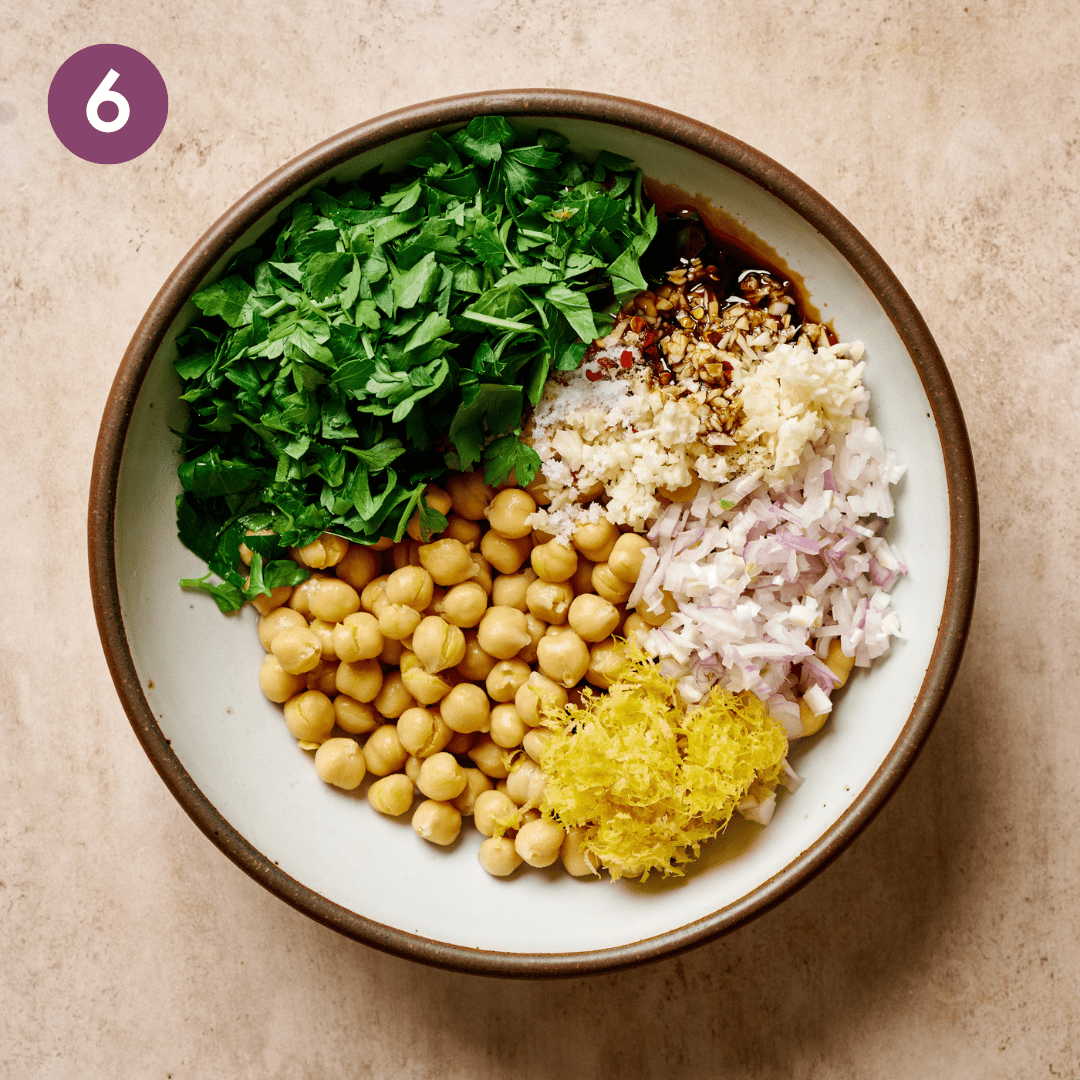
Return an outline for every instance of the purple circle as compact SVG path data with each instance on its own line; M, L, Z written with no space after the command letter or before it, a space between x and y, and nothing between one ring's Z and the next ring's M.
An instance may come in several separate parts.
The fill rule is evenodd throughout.
M80 50L66 60L53 77L48 96L48 113L54 133L67 149L84 160L100 164L116 164L134 159L151 147L160 135L168 116L168 93L161 74L152 62L136 50L118 44L99 44ZM126 107L126 119L118 124Z

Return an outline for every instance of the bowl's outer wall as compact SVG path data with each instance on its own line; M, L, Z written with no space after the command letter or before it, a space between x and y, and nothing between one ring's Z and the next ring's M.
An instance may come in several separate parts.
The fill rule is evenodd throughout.
M832 207L780 166L728 136L660 109L597 95L552 91L518 91L466 96L404 110L347 131L293 160L239 202L198 242L160 292L136 332L120 367L104 416L94 464L89 521L92 584L99 627L113 679L136 732L164 780L199 826L240 866L276 894L327 925L367 943L410 958L461 970L502 975L567 975L616 968L688 948L759 915L818 872L869 822L910 766L943 703L960 658L973 603L977 557L977 516L973 465L961 414L946 369L925 325L899 283L865 241ZM948 565L935 642L922 685L890 753L824 835L751 893L672 931L609 948L540 955L471 949L440 942L362 917L293 879L233 827L192 780L153 715L125 634L116 565L116 507L122 459L135 405L151 363L191 292L202 283L256 221L330 171L340 172L357 154L434 127L458 124L487 111L520 118L546 116L597 121L671 142L734 170L804 218L847 260L885 311L912 361L933 416L931 429L947 483ZM814 752L824 762L828 747L819 745Z

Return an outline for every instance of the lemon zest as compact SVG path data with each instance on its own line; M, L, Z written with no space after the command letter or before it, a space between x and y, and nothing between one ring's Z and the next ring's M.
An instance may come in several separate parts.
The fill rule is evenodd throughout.
M547 779L540 810L566 828L580 826L586 830L584 845L615 878L647 878L651 872L681 876L687 863L699 856L702 843L723 831L737 805L752 790L759 799L775 789L788 748L786 733L760 700L748 692L736 694L716 686L695 706L684 703L673 680L636 646L620 642L620 662L610 674L612 684L606 692L582 691L580 705L544 709L541 723L555 734L545 745L539 762Z

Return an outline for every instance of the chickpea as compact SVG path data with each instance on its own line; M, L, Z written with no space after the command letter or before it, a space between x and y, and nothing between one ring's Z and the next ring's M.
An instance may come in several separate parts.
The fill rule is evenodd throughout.
M537 647L547 630L549 626L530 612L526 614L526 624L530 637L530 642L519 651L516 658L528 664L535 664L537 657Z
M533 728L526 731L522 741L522 746L528 756L534 761L540 763L544 746L554 737L554 733L544 728Z
M447 745L445 749L456 756L460 756L467 755L473 747L478 738L482 737L475 733L464 733L454 732L451 740Z
M323 621L315 618L309 625L309 629L316 634L320 641L321 651L321 658L325 660L337 660L333 642L333 629L336 624Z
M253 553L252 549L248 547L246 543L241 542L238 548L240 559L245 566L250 566L252 559ZM275 531L271 529L253 530L248 528L245 532L245 536L271 536L275 535Z
M482 867L491 875L497 877L506 877L512 874L522 863L522 859L516 850L514 841L504 836L488 838L481 844L478 855L478 859Z
M515 705L524 722L535 727L541 723L541 703L554 710L564 709L568 701L567 689L540 672L533 672L526 681L518 690L515 696Z
M504 703L513 701L518 688L527 680L531 672L528 664L518 659L500 660L492 669L485 682L488 695L494 701Z
M455 627L476 627L488 606L488 595L479 584L470 581L453 586L445 594L433 607L433 612Z
M484 651L497 659L510 659L531 641L525 614L515 608L496 606L488 609L481 620L477 632L477 640Z
M394 604L387 602L381 608L378 615L378 622L379 630L383 637L403 641L412 635L421 621L422 617L419 611L412 607L402 604Z
M371 704L359 701L345 694L339 694L333 700L336 723L341 729L351 734L367 734L375 730L379 725L379 718Z
M423 504L443 515L448 514L451 508L452 502L450 495L441 488L429 483L425 489L422 496ZM420 513L418 509L412 516L407 527L407 534L414 540L425 543L430 540L432 533L421 525Z
M310 599L313 592L318 586L319 582L329 576L321 572L313 571L308 579L295 586L288 602L288 607L297 612L307 621L315 617L310 609Z
M483 588L490 599L493 588L493 580L491 570L491 564L479 553L473 552L471 555L475 571L475 576L471 579Z
M337 690L360 702L373 702L381 690L384 682L381 666L377 660L369 659L355 662L342 662L338 665L335 680Z
M559 625L566 622L571 604L574 598L573 587L566 581L554 582L538 579L529 585L526 594L526 602L529 612L537 618L549 624Z
M447 589L441 586L433 585L432 596L430 603L421 612L423 615L442 614L441 610L442 604L448 591Z
M283 703L303 690L305 685L304 679L299 675L285 672L274 654L267 654L263 659L258 678L260 689L269 701Z
M413 707L402 713L397 722L397 730L402 744L409 753L420 759L426 758L443 751L450 741L454 733L442 719L439 713L420 707Z
M493 605L513 607L523 612L527 610L526 597L527 588L538 579L534 571L529 567L515 574L503 574L494 580L491 601Z
M405 686L399 671L391 671L384 679L378 695L373 699L372 703L379 714L387 719L395 719L408 709L416 705L416 701Z
M442 700L440 709L443 719L452 730L462 733L468 733L487 730L490 722L490 702L483 690L472 683L459 683Z
M661 589L661 609L658 613L650 610L643 600L638 603L636 611L643 621L652 627L663 625L674 612L678 611L678 604L670 592Z
M573 546L587 559L593 562L603 562L607 560L611 551L620 535L618 528L606 518L602 517L595 522L582 525L575 530L572 539Z
M542 580L550 582L563 582L572 578L577 568L577 552L570 546L554 540L534 547L531 553L531 564L533 569Z
M483 531L481 527L476 521L468 519L458 514L452 514L448 519L448 526L444 535L448 538L458 540L471 551L479 545Z
M460 813L452 804L428 799L419 805L413 813L412 824L414 831L424 839L441 846L447 846L453 843L460 834L462 818Z
M539 765L529 757L517 762L507 778L507 795L518 807L539 805L546 782L544 774Z
M410 754L406 761L404 769L404 773L409 780L415 785L419 777L420 769L422 765L422 760Z
M621 630L621 634L628 642L637 643L637 638L640 633L647 633L653 628L637 613L635 612L630 614L626 617Z
M335 568L335 572L338 578L346 582L359 592L363 590L380 572L381 558L378 552L367 546L354 543L350 545L348 552Z
M402 744L395 724L383 724L376 728L369 736L363 747L363 754L368 771L377 776L384 776L399 771L404 767L408 753Z
M688 483L677 488L657 488L656 492L657 496L667 499L671 502L684 502L693 498L697 493L700 483L700 479L695 473Z
M344 790L354 790L362 781L366 772L366 763L360 748L355 740L339 737L329 739L320 746L315 755L316 772L323 781Z
M319 580L310 588L308 596L309 619L313 617L326 622L341 622L344 618L360 610L360 597L356 590L346 582L333 577L326 577Z
M555 540L555 534L538 528L534 528L531 535L534 547Z
M420 566L418 551L420 545L415 540L402 540L394 545L390 553L392 567L396 570L411 566Z
M447 480L447 490L451 498L452 507L455 513L468 520L478 521L484 518L486 509L495 495L494 488L484 482L482 471L464 474L453 474Z
M646 538L635 533L623 533L617 540L607 561L610 569L615 576L632 585L637 581L644 561L645 553L650 546Z
M588 488L581 490L574 500L577 504L586 505L595 501L605 494L605 489L603 481L597 478Z
M408 606L419 612L427 608L433 597L434 582L428 571L419 566L410 565L396 570L388 576L384 588L384 595L389 603Z
M383 648L378 657L381 662L389 666L393 666L398 665L406 649L402 642L398 640L388 638L384 638L383 643Z
M345 557L349 547L349 542L343 538L324 532L314 541L297 549L290 549L290 555L302 565L317 569L324 569L335 566Z
M319 664L304 676L306 689L313 690L318 690L330 696L336 694L336 675L338 664L337 660L320 660Z
M482 537L480 551L484 558L497 570L503 574L515 574L530 556L533 549L530 537L526 536L516 539L509 539L494 530L490 530Z
M551 820L542 818L524 823L518 832L514 842L515 849L525 862L534 867L541 868L549 866L557 860L565 837L563 829Z
M518 488L508 488L497 493L486 510L485 515L492 529L502 536L509 539L518 539L529 535L532 529L526 522L529 516L536 512L537 505L532 496Z
M540 507L549 506L552 500L547 488L547 479L542 471L538 470L531 481L527 484L523 486L523 490L527 491L534 499Z
M339 659L351 662L378 657L383 648L384 640L378 628L378 620L370 612L359 612L347 616L344 621L334 626L332 634L333 649Z
M271 642L271 652L276 656L284 671L291 674L301 674L311 670L318 664L321 658L321 642L317 634L309 629L306 625L302 628L298 627L284 629L277 633Z
M387 603L385 596L385 584L388 579L389 574L382 574L370 581L363 589L360 594L361 608L365 611L373 614L377 617L382 606Z
M509 771L503 760L503 750L491 739L490 735L485 735L479 737L468 751L467 755L484 774L496 780L508 778Z
M484 682L497 661L480 647L476 633L470 632L465 634L465 654L462 661L458 665L456 670L463 678L476 682Z
M465 639L463 631L458 626L452 626L436 614L423 618L415 630L412 639L412 649L416 656L427 671L432 674L454 667L465 658Z
M577 569L569 582L574 591L575 595L592 592L591 574L596 564L579 555Z
M506 829L516 829L519 823L518 808L506 794L494 788L481 794L476 798L474 808L474 825L485 836L493 836L497 826Z
M573 827L567 830L560 852L560 857L564 867L572 876L581 877L591 874L598 875L599 869L599 862L593 854L585 848L587 833L583 827Z
M295 629L307 626L307 620L303 614L291 608L279 608L260 618L257 624L259 638L265 650L270 652L272 639L283 630L291 628Z
M830 642L825 663L837 678L836 688L844 687L854 667L854 656L848 656L843 652L839 638L833 638Z
M594 565L591 580L592 588L595 593L615 604L625 603L629 597L633 587L614 574L607 562L601 562Z
M550 678L568 688L573 686L583 678L589 666L589 650L584 641L571 629L567 628L564 632L553 635L550 629L537 646L537 661L541 671Z
M809 737L821 730L828 718L830 712L815 713L806 700L801 696L798 700L799 706L802 737Z
M292 586L284 585L271 589L270 594L256 596L251 602L256 611L262 616L267 615L286 604L290 600L293 590ZM250 577L245 582L245 586L249 583Z
M332 703L326 695L318 691L305 691L286 701L284 708L284 716L287 728L294 738L303 743L320 744L329 738L334 726L335 714Z
M590 650L590 656L589 665L585 675L586 682L601 689L608 689L612 684L612 673L622 664L623 656L621 648L614 638L609 637L598 643L594 644Z
M375 781L368 790L368 801L375 810L387 816L399 816L411 808L414 792L414 782L405 775L398 773L392 774Z
M502 703L497 705L491 710L490 727L490 735L492 740L497 746L507 749L512 749L521 745L526 733L530 730L527 726L513 703Z
M400 660L400 670L402 681L406 689L420 705L425 706L435 704L448 694L457 681L455 674L450 672L440 673L429 673L412 651L404 650Z
M464 772L466 776L466 787L459 796L452 800L454 806L463 816L473 816L475 809L476 799L484 792L493 789L492 781L481 771L476 768L464 768Z
M450 586L462 583L476 576L476 570L470 550L459 540L448 538L443 538L421 546L419 552L421 564L429 573L435 583L444 586Z
M620 622L619 610L610 601L591 593L575 596L569 608L568 621L573 630L586 642L597 642L612 634Z
M422 794L437 801L449 801L458 797L467 787L467 778L464 770L452 755L444 751L434 754L422 762L417 785Z

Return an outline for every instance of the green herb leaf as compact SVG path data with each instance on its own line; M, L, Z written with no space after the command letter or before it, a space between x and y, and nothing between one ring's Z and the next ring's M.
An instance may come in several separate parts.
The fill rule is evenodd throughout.
M532 480L540 460L519 438L523 408L539 401L549 372L576 369L587 346L610 322L610 311L593 311L591 296L624 298L644 285L637 263L656 230L655 213L644 213L640 173L626 159L603 153L592 166L572 154L564 137L547 130L519 136L502 117L478 117L449 136L434 134L398 174L370 174L353 184L313 191L292 204L262 239L232 260L226 276L193 297L200 314L178 341L177 371L191 418L181 437L177 535L222 580L185 579L227 609L307 572L284 557L284 548L305 544L326 530L360 542L401 535L419 506L424 525L435 528L443 518L421 504L421 493L448 468L483 467L490 481L502 482L512 471L520 484ZM255 558L246 586L236 567L236 550L248 529L273 529L272 537L250 537Z
M193 294L192 301L205 315L219 316L231 327L236 328L243 324L245 307L253 291L252 287L238 275L232 275Z
M496 440L487 447L483 456L485 467L485 482L494 485L502 484L513 472L515 476L515 482L520 486L526 486L533 480L541 465L541 461L535 450L519 441L516 433Z

